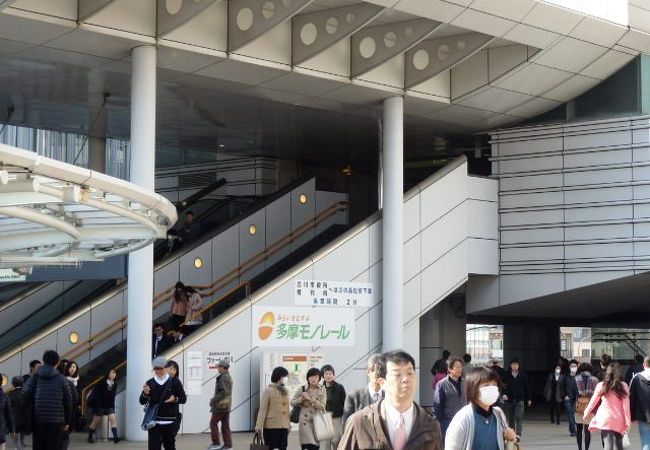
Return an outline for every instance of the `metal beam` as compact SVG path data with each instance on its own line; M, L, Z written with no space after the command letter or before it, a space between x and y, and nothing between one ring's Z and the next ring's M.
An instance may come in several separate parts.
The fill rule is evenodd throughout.
M422 18L406 21L363 28L351 36L351 77L356 77L371 70L392 58L412 48L436 30L442 23Z
M103 9L116 0L78 0L78 21L83 21Z
M470 57L482 49L494 39L495 37L479 33L466 34L425 40L421 42L406 53L405 70L405 88L408 89L433 77L444 71L449 69Z
M229 0L228 5L228 51L232 52L244 46L286 20L291 18L314 0Z
M174 30L187 22L199 14L208 7L222 0L196 0L192 1L172 0L157 0L157 36L162 36Z
M385 8L380 6L364 3L313 12L296 16L292 20L292 64L297 65L314 56L354 33L380 14Z

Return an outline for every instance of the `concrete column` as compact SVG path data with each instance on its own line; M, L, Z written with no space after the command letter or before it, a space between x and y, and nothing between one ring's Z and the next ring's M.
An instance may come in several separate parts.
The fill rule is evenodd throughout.
M392 97L384 101L383 122L383 205L382 213L383 223L382 243L383 247L383 328L383 350L387 351L402 348L404 344L403 291L403 97Z
M106 139L102 137L96 137L90 136L88 140L88 168L96 172L106 173Z
M137 401L143 384L151 375L151 338L153 295L153 244L129 254L128 281L127 373L126 406L126 439L133 441L146 441L147 433L141 430L142 408ZM156 48L152 46L142 46L134 48L132 56L131 101L131 132L130 177L132 182L150 191L154 191L156 88Z

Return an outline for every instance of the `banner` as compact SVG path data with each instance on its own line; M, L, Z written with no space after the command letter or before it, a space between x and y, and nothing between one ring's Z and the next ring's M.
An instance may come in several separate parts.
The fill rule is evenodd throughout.
M217 365L221 360L227 361L231 366L234 362L234 357L230 351L209 351L206 356L206 363L208 371L218 371Z
M296 280L294 293L295 303L299 305L350 307L360 306L363 307L371 307L374 303L374 291L372 283L358 282L327 281L307 280Z
M5 282L17 282L26 280L26 275L17 272L12 269L0 269L0 283Z
M348 308L316 308L265 306L253 306L252 315L253 345L263 347L277 346L286 347L350 346L355 344L355 316L354 309Z

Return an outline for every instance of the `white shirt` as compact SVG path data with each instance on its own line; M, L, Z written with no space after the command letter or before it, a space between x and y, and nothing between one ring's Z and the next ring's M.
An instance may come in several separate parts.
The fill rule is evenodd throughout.
M168 374L164 374L166 375L161 378L159 378L155 376L153 378L155 382L161 386L165 384L170 377L170 375ZM173 421L157 420L156 419L156 424L163 425L173 424Z
M378 394L378 399L384 398L383 397L383 393L381 387L379 390L375 391L373 388L372 384L369 383L368 385L368 389L370 396L371 402L374 402L375 400L375 395Z
M390 401L387 400L382 403L387 424L391 444L394 445L394 442L396 431L400 423L400 415L402 415L404 419L407 443L413 426L414 416L414 404L412 403L411 405L405 412L401 413L390 404Z

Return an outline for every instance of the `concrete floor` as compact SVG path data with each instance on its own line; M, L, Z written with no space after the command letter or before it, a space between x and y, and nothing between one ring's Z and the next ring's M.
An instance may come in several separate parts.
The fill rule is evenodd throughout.
M565 424L558 426L539 420L534 420L525 422L523 445L526 450L544 450L577 449L575 438L570 437ZM70 449L86 449L103 450L114 449L126 450L147 449L146 443L119 442L116 446L113 442L89 444L85 441L85 435L75 434ZM177 438L177 450L206 450L210 443L210 436L206 434L183 435ZM247 450L252 439L252 433L234 433L234 448L238 450ZM631 433L632 450L640 448L638 432L638 427L634 424ZM289 449L296 450L300 448L297 441L297 432L291 432ZM594 432L591 448L595 450L602 449L599 436ZM13 447L7 446L8 450Z

